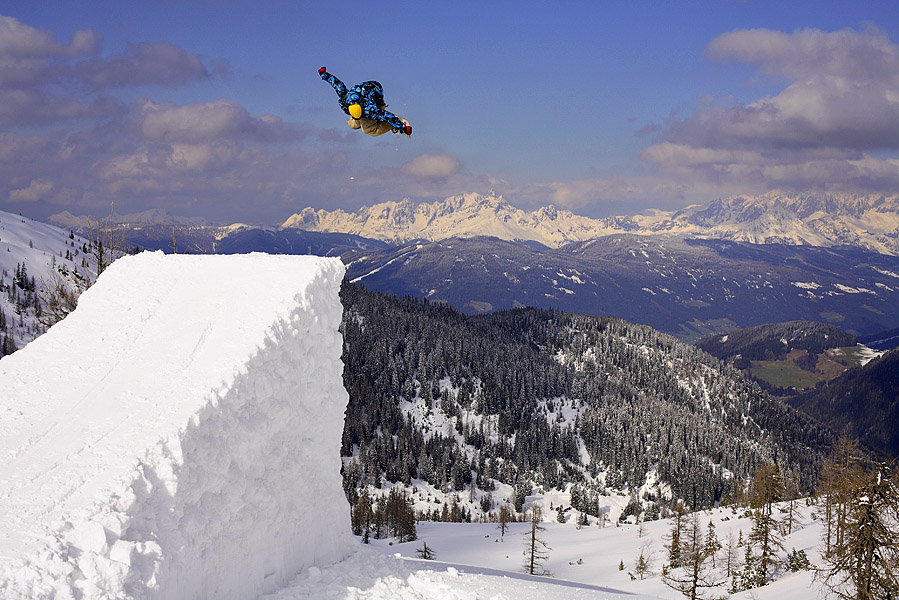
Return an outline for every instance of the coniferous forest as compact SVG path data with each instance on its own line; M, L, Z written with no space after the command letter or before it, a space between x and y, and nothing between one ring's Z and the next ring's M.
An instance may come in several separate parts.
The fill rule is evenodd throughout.
M832 432L764 392L735 369L700 350L650 328L611 318L586 317L530 307L480 316L466 316L445 305L383 295L346 282L343 289L345 386L350 397L342 443L345 489L353 505L363 490L424 481L445 493L480 491L480 508L485 514L507 501L518 509L534 488L564 489L571 483L571 506L594 516L602 512L602 496L625 495L631 498L622 515L651 519L668 514L679 502L693 510L740 498L749 479L762 463L776 464L782 472L797 474L802 491L811 492L816 486L820 467L833 444Z

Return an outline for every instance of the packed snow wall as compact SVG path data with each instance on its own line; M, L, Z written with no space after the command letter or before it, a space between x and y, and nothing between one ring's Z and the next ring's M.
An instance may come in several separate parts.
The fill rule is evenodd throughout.
M117 260L81 298L78 309L24 349L0 360L0 598L247 599L275 590L304 568L338 561L352 550L348 510L341 483L339 450L347 395L342 383L339 286L345 270L338 259L256 254L233 256L194 256L146 253Z

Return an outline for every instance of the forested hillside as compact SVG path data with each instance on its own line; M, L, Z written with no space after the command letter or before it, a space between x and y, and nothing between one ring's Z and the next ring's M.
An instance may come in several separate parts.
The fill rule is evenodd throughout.
M344 284L345 386L351 395L341 449L346 459L345 486L352 501L362 486L380 487L384 482L427 483L444 493L466 490L469 501L485 512L507 499L519 506L535 485L546 491L573 483L572 506L596 516L609 497L631 496L624 513L653 518L681 499L691 508L702 508L739 495L745 482L762 462L775 462L785 471L796 471L806 492L815 486L820 464L831 445L832 434L811 419L768 396L737 371L700 350L654 330L611 318L595 318L531 308L472 317L440 304L373 293L356 285Z

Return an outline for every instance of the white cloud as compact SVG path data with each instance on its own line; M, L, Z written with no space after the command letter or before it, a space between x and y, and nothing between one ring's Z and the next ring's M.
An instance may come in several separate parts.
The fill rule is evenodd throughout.
M657 134L654 143L641 151L640 158L657 166L658 174L690 184L703 182L730 186L738 191L744 187L854 189L860 191L885 191L896 184L897 176L892 158L874 158L872 154L899 148L899 47L878 30L825 32L811 28L790 33L761 29L736 31L717 36L706 48L710 58L755 63L762 72L792 78L780 93L743 104L707 102L688 117L669 119Z
M22 23L13 17L4 16L0 15L0 55L7 57L45 55L53 53L58 51L58 45L51 34L47 32L43 32Z
M25 24L13 17L0 15L0 86L6 87L12 84L39 80L47 82L38 75L50 73L56 75L59 71L58 67L67 59L96 54L99 50L102 42L101 36L89 28L75 32L68 46L58 42L50 32L42 31Z
M29 203L38 201L42 199L53 189L54 185L52 182L43 180L32 180L27 188L10 190L9 197L10 202Z
M423 179L439 179L448 177L456 173L460 168L460 162L455 158L446 154L423 154L403 165L402 170L407 174L413 177Z
M246 109L233 101L222 99L212 102L194 103L180 106L172 103L157 103L147 100L138 101L132 106L131 120L142 138L149 141L195 143L212 141L224 138L239 138L263 141L283 141L303 138L306 134L305 128L285 123L280 118L269 115L257 117L251 116Z
M154 43L145 42L132 46L124 55L82 61L75 64L74 71L79 78L95 88L153 85L172 87L207 78L212 76L200 59L193 53L172 44L164 42Z
M875 28L860 32L849 29L832 32L826 32L816 29L804 29L789 33L766 29L738 30L720 35L711 41L707 47L708 56L718 60L732 60L758 64L763 72L781 75L796 79L803 79L824 76L834 76L859 81L871 81L896 85L899 81L899 48L890 42L885 33Z

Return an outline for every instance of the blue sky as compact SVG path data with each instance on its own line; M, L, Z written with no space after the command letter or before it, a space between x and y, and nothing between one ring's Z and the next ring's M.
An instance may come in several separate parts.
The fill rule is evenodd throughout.
M755 194L770 190L893 193L899 192L899 13L894 2L760 2L729 0L698 2L394 2L368 3L231 1L43 2L7 0L0 9L0 209L40 218L65 210L78 214L104 215L113 201L119 214L155 208L217 222L278 223L306 206L348 209L406 197L426 202L461 193L494 191L527 210L549 204L591 216L632 213L647 207L674 208L733 194ZM349 84L373 78L383 83L389 108L412 123L414 136L367 137L348 128L333 91L317 75L322 65Z

